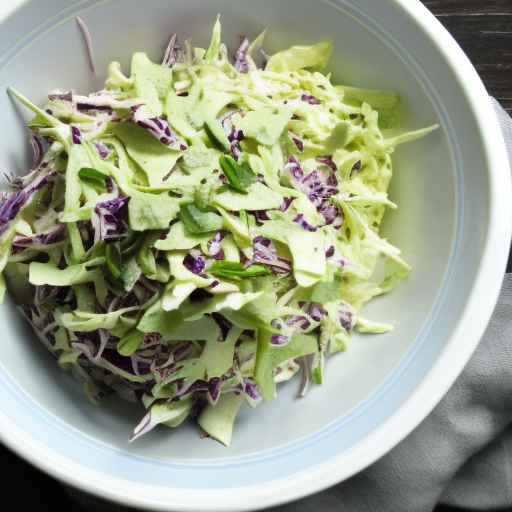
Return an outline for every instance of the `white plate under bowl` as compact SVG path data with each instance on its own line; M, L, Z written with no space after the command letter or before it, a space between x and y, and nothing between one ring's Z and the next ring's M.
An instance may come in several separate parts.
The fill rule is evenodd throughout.
M234 49L240 33L253 36L268 26L268 51L331 37L336 44L332 67L335 80L347 84L397 90L407 106L404 130L439 123L442 129L427 138L400 148L396 153L396 173L391 195L401 208L387 218L385 229L391 241L399 246L414 268L411 278L390 295L372 303L366 315L397 324L394 333L354 338L347 352L329 361L326 383L299 401L294 398L297 386L294 381L280 389L279 399L252 410L245 410L238 421L232 446L228 449L210 440L201 440L194 425L172 431L162 429L131 445L126 441L142 410L112 400L101 407L91 406L68 376L60 371L9 303L0 310L0 437L9 446L43 470L76 487L124 504L163 510L248 510L285 502L325 488L360 471L406 436L424 417L447 390L474 350L495 304L505 266L511 230L510 183L508 163L502 137L485 90L472 66L445 30L417 0L200 0L2 1L2 9L12 11L0 24L0 108L3 131L0 141L0 168L21 172L27 168L27 135L18 110L3 92L9 84L40 103L48 90L55 88L89 91L100 85L93 84L86 65L83 45L73 17L80 14L90 26L100 71L114 58L127 66L131 53L142 49L158 60L169 34L176 32L205 46L215 15L221 12L225 41Z

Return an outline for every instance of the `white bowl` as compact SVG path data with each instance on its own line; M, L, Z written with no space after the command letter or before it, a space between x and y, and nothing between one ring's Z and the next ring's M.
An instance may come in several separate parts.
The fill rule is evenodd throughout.
M104 71L109 60L118 59L126 65L133 50L147 50L156 60L172 31L206 45L214 16L221 12L226 41L234 48L238 34L256 35L264 26L269 28L268 50L330 38L337 43L332 66L336 80L349 84L398 90L408 106L405 128L416 128L439 122L443 128L435 134L397 150L392 196L401 208L387 218L386 231L415 268L412 276L396 292L370 305L368 315L397 324L395 331L389 335L354 338L347 352L329 361L327 383L298 402L295 381L281 388L278 400L244 412L238 422L233 444L228 450L209 440L201 440L193 426L173 431L162 429L129 446L126 439L142 411L113 400L95 409L42 348L9 303L0 310L1 349L0 354L0 436L5 443L39 468L78 488L129 505L162 510L250 510L288 501L320 490L360 471L398 443L425 417L451 385L476 347L494 307L503 275L511 233L510 173L502 136L483 85L466 57L434 17L416 0L210 0L192 0L14 1L2 1L2 10L12 12L2 20L0 35L0 91L12 85L39 103L50 89L58 87L87 91L97 88L88 73L82 41L73 19L78 13L86 20L94 36L98 68ZM0 102L4 130L0 143L0 169L26 170L26 133L19 112L2 92Z

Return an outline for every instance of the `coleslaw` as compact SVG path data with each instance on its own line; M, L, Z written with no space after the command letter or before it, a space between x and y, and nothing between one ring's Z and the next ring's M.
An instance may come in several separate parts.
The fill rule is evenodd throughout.
M152 62L145 53L134 53L129 77L116 61L110 64L104 90L84 96L71 91L52 91L42 109L12 88L8 92L35 115L29 123L35 161L28 175L8 179L12 189L0 203L0 240L1 298L7 289L38 337L64 368L76 375L93 403L112 391L130 401L143 403L146 413L132 435L132 441L161 424L175 428L192 416L209 436L229 446L238 412L244 403L252 407L276 397L277 384L301 375L300 396L305 394L309 383L323 384L327 358L345 350L353 332L387 333L393 326L365 318L360 311L370 299L390 292L411 270L399 251L378 233L387 208L397 208L387 195L393 171L392 154L398 145L426 136L438 126L390 136L388 129L398 127L399 96L394 93L335 85L324 71L332 55L332 43L323 42L310 46L295 46L269 56L262 50L265 32L251 42L244 37L233 59L221 39L221 25L217 18L209 46L205 50L171 37L161 63Z

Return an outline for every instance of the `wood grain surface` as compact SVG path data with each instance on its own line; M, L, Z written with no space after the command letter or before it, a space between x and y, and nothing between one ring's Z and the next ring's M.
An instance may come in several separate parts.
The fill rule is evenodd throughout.
M491 95L497 98L508 112L512 114L512 0L423 0L424 4L433 12L452 34L470 58L483 79Z

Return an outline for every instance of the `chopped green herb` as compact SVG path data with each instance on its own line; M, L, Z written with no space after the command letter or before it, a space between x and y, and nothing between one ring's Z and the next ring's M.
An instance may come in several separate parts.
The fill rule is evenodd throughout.
M255 264L245 267L240 262L220 261L216 261L207 272L217 277L238 280L246 278L252 278L269 275L271 273L269 269L262 265Z
M80 179L90 183L97 186L105 187L108 176L101 172L93 168L84 167L79 170L78 174Z
M240 164L231 157L230 156L222 155L219 160L222 169L231 187L237 191L244 194L248 193L247 188L256 181L256 176L250 167L246 162Z

